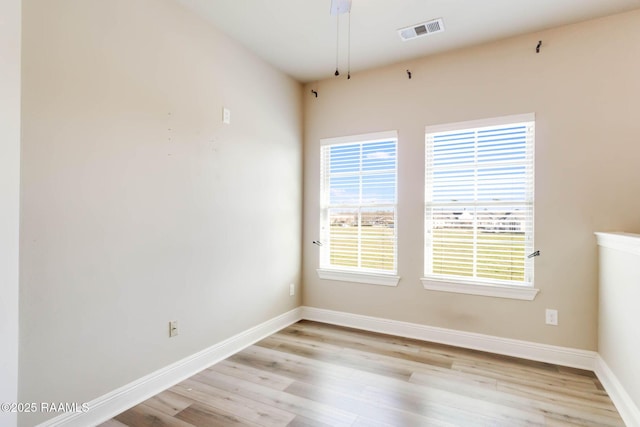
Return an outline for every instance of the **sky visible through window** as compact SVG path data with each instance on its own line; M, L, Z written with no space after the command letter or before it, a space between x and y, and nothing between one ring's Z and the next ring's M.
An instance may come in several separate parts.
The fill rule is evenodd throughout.
M429 189L433 202L438 203L454 202L511 201L525 201L527 196L526 179L527 170L525 164L527 156L527 125L485 129L437 134L433 136L432 168L433 180L433 188Z
M329 205L334 206L365 205L395 203L396 191L395 173L396 157L396 140L367 143L357 143L332 146L330 152L330 185L331 191Z
M524 125L503 128L474 131L467 131L434 135L433 168L434 186L431 190L433 202L511 201L518 202L525 201L527 196L526 179L527 170L524 164L527 155L526 138L528 128ZM396 194L396 185L392 184L396 159L396 141L381 141L367 144L357 143L332 146L330 153L330 183L331 191L329 205L334 206L394 203Z

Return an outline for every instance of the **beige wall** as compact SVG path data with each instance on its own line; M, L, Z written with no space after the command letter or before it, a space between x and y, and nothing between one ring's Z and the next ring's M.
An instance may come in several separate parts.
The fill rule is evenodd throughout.
M574 348L595 350L597 345L597 254L593 231L598 230L640 231L640 189L638 100L640 96L640 10L603 19L529 35L356 74L349 80L331 78L305 87L305 160L303 257L304 303L310 306ZM465 295L424 290L419 281L423 271L424 126L531 112L536 113L536 179L535 246L542 254L535 264L535 285L541 292L533 302ZM402 278L397 288L321 280L316 275L318 249L310 243L319 236L319 139L386 130L399 130L399 274ZM559 309L559 327L544 325L544 308ZM535 54L537 40L543 40L542 52ZM407 79L405 69L411 69L414 79ZM312 88L319 92L318 99L309 93Z
M299 296L289 298L289 283L300 283L302 124L301 85L256 58L172 0L57 0L24 0L23 18L23 81L20 346L20 400L24 402L85 402L300 305ZM168 339L169 320L179 320L179 337ZM221 124L223 105L232 110L231 125ZM41 414L21 420L26 426L54 414Z
M18 305L19 281L18 277L19 265L18 257L19 251L19 201L20 157L20 69L21 0L8 0L0 2L0 228L0 343L0 402L16 402L18 387ZM15 424L16 417L14 413L0 412L0 426L9 426Z

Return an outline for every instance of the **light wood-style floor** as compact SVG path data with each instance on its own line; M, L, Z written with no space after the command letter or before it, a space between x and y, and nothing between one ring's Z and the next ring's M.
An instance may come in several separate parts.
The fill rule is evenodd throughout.
M603 387L592 372L419 341L307 321L301 321L265 339L117 416L101 427L189 426L411 426L625 426Z

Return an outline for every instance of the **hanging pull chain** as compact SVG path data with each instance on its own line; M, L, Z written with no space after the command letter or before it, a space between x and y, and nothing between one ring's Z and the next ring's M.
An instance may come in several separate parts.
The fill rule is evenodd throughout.
M339 60L339 32L340 34L339 27L339 14L337 14L336 17L336 69L334 74L335 76L339 76L338 64Z
M351 10L349 10L348 17L348 72L347 77L348 81L351 78L350 73L350 61L351 41Z

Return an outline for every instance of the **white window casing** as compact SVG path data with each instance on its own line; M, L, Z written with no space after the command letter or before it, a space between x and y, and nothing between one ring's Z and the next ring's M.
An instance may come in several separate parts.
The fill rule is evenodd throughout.
M534 113L427 127L425 131L425 254L423 284L426 289L521 299L533 299L538 291L533 288L533 258L528 257L534 250L534 156L535 118Z
M393 131L344 137L321 139L320 267L318 273L321 278L335 280L394 286L398 284L397 269L397 132Z

